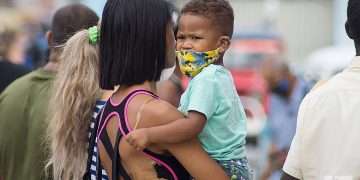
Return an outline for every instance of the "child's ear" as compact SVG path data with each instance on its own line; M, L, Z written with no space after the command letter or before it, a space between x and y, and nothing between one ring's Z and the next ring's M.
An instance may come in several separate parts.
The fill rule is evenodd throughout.
M225 53L226 49L227 51L230 46L231 42L231 41L229 36L221 36L219 40L220 46L219 45L219 50L221 54Z

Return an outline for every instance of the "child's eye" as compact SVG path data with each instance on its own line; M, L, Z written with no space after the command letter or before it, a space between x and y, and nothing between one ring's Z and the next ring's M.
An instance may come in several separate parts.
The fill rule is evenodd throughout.
M179 40L179 39L182 40L184 39L184 36L179 36L175 37Z
M203 38L197 36L193 36L192 39L195 40L199 40Z

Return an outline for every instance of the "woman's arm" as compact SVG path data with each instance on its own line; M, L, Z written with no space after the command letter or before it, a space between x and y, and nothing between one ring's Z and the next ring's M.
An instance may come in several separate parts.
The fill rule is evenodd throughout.
M170 144L165 146L170 153L177 158L180 162L196 180L207 180L211 179L222 180L226 180L230 179L219 165L212 159L208 155L203 149L197 139L193 139L186 142L181 143L177 144Z
M181 143L173 144L158 143L154 144L164 150L167 150L178 159L180 163L184 166L195 179L205 180L212 179L217 179L221 180L225 179L229 179L225 173L219 165L213 160L209 156L202 148L199 142L195 138ZM176 108L172 106L168 103L161 101L153 101L144 108L142 116L143 118L139 124L139 128L146 128L150 127L159 126L171 123L179 119L184 118L183 114L179 112Z
M146 105L143 112L140 112L142 117L146 118L148 120L142 122L139 126L139 128L129 133L126 137L127 142L131 145L138 150L142 150L153 144L159 144L178 143L192 139L197 137L197 136L203 129L206 123L206 117L201 113L194 111L190 111L187 118L174 107L168 103L164 101L158 100L160 101L154 101Z
M200 113L192 111L186 118L182 118L164 125L141 129L135 130L128 134L126 138L130 145L134 146L137 150L142 150L152 144L180 143L197 137L198 135L203 129L206 123L206 117ZM165 116L158 118L167 118Z

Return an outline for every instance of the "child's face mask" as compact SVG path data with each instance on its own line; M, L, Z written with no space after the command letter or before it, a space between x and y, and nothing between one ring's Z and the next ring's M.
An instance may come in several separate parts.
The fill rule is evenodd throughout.
M187 76L192 78L194 77L201 72L204 68L218 60L220 58L220 54L219 49L209 51L205 52L198 52L190 50L184 50L178 51L176 52L179 62L179 66L182 73Z

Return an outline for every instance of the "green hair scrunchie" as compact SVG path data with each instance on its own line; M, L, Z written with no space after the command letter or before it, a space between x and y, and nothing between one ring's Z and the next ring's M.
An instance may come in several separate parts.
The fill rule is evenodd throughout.
M97 26L92 26L94 27L91 27L88 29L89 39L90 44L94 45L98 42L99 38L99 31Z

